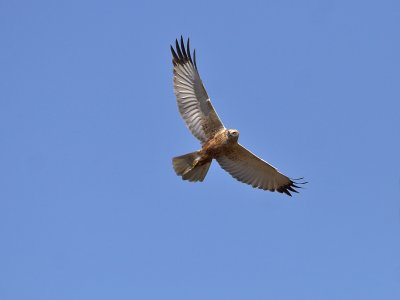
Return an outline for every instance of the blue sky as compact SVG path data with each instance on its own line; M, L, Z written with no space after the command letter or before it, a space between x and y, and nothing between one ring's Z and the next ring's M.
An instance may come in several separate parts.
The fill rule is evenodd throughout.
M142 3L133 1L0 1L0 183L0 298L5 300L30 299L400 299L400 38L400 3L394 1L247 1L241 4L228 1L171 1ZM305 177L310 183L293 197L253 189L234 180L214 162L204 183L195 184L182 181L172 170L171 158L198 149L200 145L186 128L178 113L172 87L172 70L169 46L181 34L191 38L192 47L196 48L199 71L217 112L227 127L239 129L241 143L291 177Z

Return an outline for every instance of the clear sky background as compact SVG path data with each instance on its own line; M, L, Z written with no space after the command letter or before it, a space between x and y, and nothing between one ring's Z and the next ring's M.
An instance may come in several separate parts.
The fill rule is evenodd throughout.
M244 1L240 4L229 1L3 1L0 7L0 300L53 299L400 299L400 1ZM181 34L191 38L192 47L196 48L199 71L216 109L226 126L239 129L241 143L291 177L304 176L310 184L293 197L254 189L233 179L214 162L204 183L183 182L172 170L171 158L198 149L200 145L187 129L178 113L172 86L172 67L169 46Z

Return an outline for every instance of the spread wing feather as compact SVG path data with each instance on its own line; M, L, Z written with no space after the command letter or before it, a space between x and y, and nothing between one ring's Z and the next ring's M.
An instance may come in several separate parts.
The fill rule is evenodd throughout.
M301 188L295 184L305 184L302 182L296 182L281 173L275 168L249 151L239 144L235 144L230 150L222 156L216 158L221 167L233 177L241 182L246 183L260 189L272 191L277 191L291 196L291 192L297 192L294 188Z
M223 124L219 118L212 105L208 95L201 80L197 69L195 51L192 58L190 52L189 38L186 49L182 37L179 43L176 39L176 52L171 45L171 50L173 58L174 71L174 91L176 96L179 111L186 124L194 136L202 142L203 144L211 138L215 133L224 128Z

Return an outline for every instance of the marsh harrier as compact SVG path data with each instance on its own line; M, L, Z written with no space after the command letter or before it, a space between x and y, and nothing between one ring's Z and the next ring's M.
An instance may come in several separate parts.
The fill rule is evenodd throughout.
M173 166L176 174L189 181L203 181L214 158L221 167L237 180L253 186L255 188L283 193L291 196L291 192L297 192L295 188L301 188L297 185L306 183L295 181L303 179L290 179L265 161L255 155L238 143L239 130L225 128L214 108L202 82L197 67L195 50L192 58L188 38L186 48L182 36L179 43L176 39L176 51L171 45L171 50L173 58L173 83L179 111L187 126L195 137L200 140L202 147L199 151L173 158Z

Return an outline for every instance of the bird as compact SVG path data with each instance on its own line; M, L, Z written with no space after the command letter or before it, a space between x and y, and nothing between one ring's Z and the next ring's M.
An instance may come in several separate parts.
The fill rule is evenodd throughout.
M234 178L255 188L282 193L292 196L291 192L298 193L299 184L304 184L308 182L299 182L304 178L292 179L279 172L276 168L254 154L238 143L239 131L235 129L226 129L214 108L200 77L196 60L196 51L194 50L192 59L189 37L185 46L182 35L179 42L175 39L175 48L171 45L173 72L173 84L179 112L192 134L200 141L202 146L200 150L172 158L172 163L175 173L183 179L192 182L202 182L205 178L213 160L217 161L220 166Z

